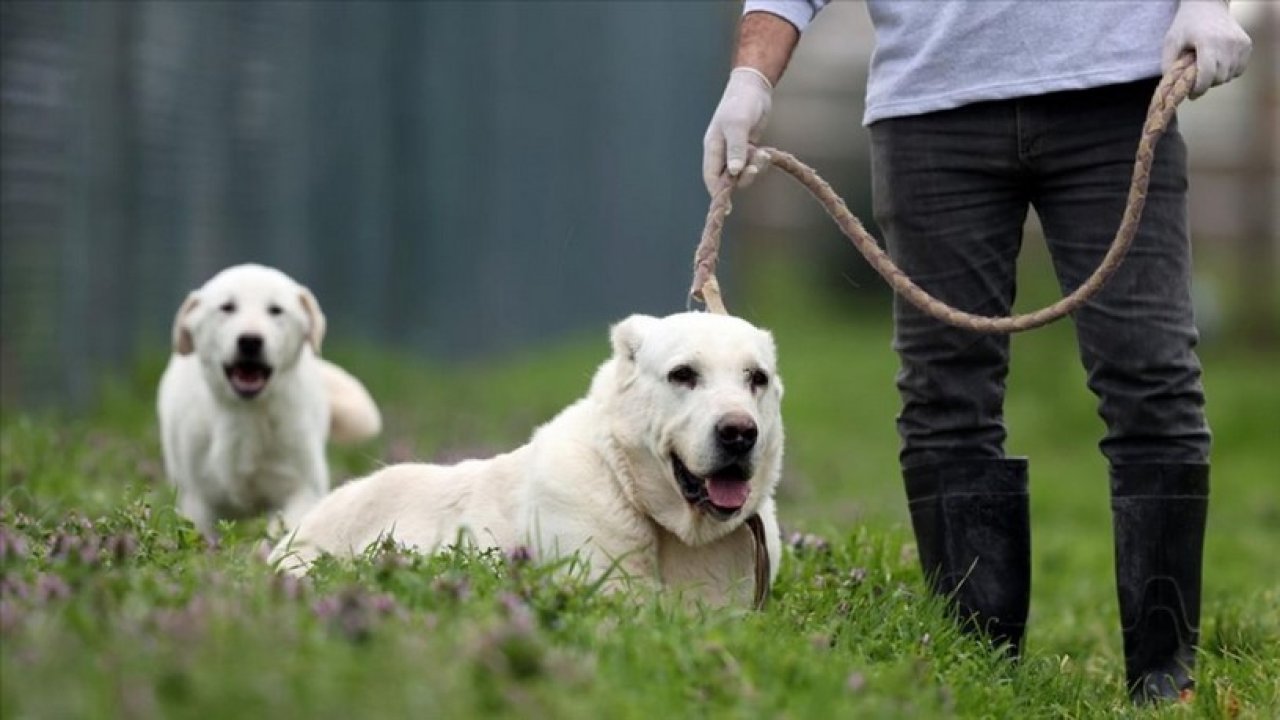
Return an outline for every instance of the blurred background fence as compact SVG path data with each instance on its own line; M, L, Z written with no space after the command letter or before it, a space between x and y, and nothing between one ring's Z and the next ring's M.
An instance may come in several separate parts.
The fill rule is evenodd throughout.
M691 255L707 204L699 177L702 132L722 90L739 3L669 1L277 2L3 2L0 6L0 406L84 405L102 378L165 348L173 312L186 292L226 265L251 260L279 266L315 290L330 318L332 341L392 347L439 360L483 357L589 330L631 312L665 313L683 308ZM1276 343L1278 330L1280 109L1277 73L1280 6L1267 0L1243 0L1232 5L1256 40L1251 72L1180 113L1192 153L1192 209L1204 325L1213 331L1234 313L1251 341ZM823 172L871 227L865 134L858 126L872 34L862 2L829 5L808 32L777 95L766 141L794 151ZM727 242L774 250L768 253L725 252L729 283L751 257L804 262L843 298L886 293L821 212L780 174L771 174L739 201ZM866 305L883 320L883 304Z
M187 291L226 265L251 260L276 265L310 286L323 302L334 341L383 343L438 357L457 358L493 353L593 326L633 311L667 312L683 308L692 251L706 206L699 173L702 132L724 80L736 7L720 3L640 2L6 2L3 7L0 317L4 404L84 403L102 374L164 344L175 309Z

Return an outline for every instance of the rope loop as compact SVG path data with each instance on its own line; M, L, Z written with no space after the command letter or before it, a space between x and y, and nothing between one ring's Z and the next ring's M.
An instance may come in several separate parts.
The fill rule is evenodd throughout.
M957 309L935 298L915 283L890 259L830 185L811 168L787 152L774 148L760 148L756 151L767 153L769 163L787 172L812 194L864 257L895 291L925 313L948 324L982 333L999 334L1015 333L1046 325L1076 310L1098 292L1122 262L1136 234L1145 204L1156 145L1165 132L1179 104L1187 97L1196 77L1195 55L1190 52L1181 55L1161 80L1152 97L1136 153L1133 172L1124 213L1111 245L1094 273L1068 295L1045 307L1023 314L995 317L977 315ZM730 198L738 181L725 173L713 194L700 241L695 253L690 299L703 303L709 312L727 314L715 274L725 220L731 208Z

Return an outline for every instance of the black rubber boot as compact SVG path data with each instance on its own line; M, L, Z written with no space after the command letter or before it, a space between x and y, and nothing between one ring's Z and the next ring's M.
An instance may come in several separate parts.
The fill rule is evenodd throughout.
M1202 556L1209 487L1208 466L1195 464L1142 464L1113 466L1111 476L1116 575L1128 687L1133 701L1143 702L1178 698L1184 690L1192 689L1200 610Z
M963 460L907 469L903 474L921 565L932 590L950 600L951 605L968 628L982 631L996 646L1005 645L1012 658L1020 654L1030 596L1030 536L1027 485L1027 463L1025 459Z

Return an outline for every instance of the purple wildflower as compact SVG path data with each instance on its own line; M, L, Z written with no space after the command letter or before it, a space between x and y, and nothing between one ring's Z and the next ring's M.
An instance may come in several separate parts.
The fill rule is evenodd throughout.
M30 593L30 587L19 577L15 576L6 575L0 577L0 599L9 598L26 599Z
M532 610L524 600L517 595L505 591L498 598L500 604L503 608L511 622L511 629L521 633L528 633L534 630L534 616Z
M815 534L792 532L787 539L787 544L798 553L809 551L821 553L827 553L830 549L830 543L824 538Z
M6 562L10 559L20 561L27 557L28 549L25 538L21 535L11 531L6 527L0 527L0 562Z
M78 549L77 558L81 565L92 567L98 564L100 559L100 554L98 544L95 538L90 538L81 542Z
M139 545L135 536L128 532L111 535L104 539L102 548L116 563L120 563L131 557L137 553Z
M395 612L399 607L394 597L387 593L378 593L367 596L367 607L378 615L382 616L389 615Z
M866 686L866 679L863 673L854 671L850 674L846 681L846 687L848 691L855 693L860 691Z
M333 618L338 612L340 608L340 600L335 596L326 596L318 599L312 603L312 612L318 619L327 620Z
M34 596L37 601L44 602L68 598L71 594L71 589L64 579L53 573L41 573L37 576L34 586Z
M78 550L80 544L80 540L77 536L71 535L65 532L58 532L52 536L49 546L49 557L54 560L66 560Z
M466 600L470 595L470 584L468 578L464 576L456 578L445 576L439 576L432 582L432 587L435 592L446 595L455 600L460 601Z
M521 545L517 545L509 550L506 554L506 559L509 564L516 567L524 566L532 561L532 552L527 546Z
M303 593L305 589L303 581L297 577L293 575L282 573L275 573L272 578L272 589L274 593L288 601L293 601L299 598Z

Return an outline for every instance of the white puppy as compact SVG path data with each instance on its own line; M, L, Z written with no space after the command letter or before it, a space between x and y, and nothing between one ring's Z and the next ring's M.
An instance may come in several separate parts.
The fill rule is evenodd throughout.
M173 326L173 353L159 385L158 408L166 473L177 489L179 510L207 535L213 535L215 522L279 511L289 527L330 488L325 449L326 437L353 442L377 435L381 422L379 411L359 380L318 357L326 321L313 293L276 269L250 264L225 269L189 295L178 311Z
M610 579L639 579L654 587L678 587L714 604L745 603L776 574L780 549L773 494L781 469L783 438L775 348L771 335L736 317L686 312L661 319L638 315L617 324L612 331L613 356L596 373L588 394L537 430L529 443L505 455L448 466L417 464L394 465L337 489L314 507L272 555L286 570L299 571L320 554L357 554L386 536L422 550L435 550L465 536L478 547L528 548L536 559L549 560L577 553L594 577L616 568Z

